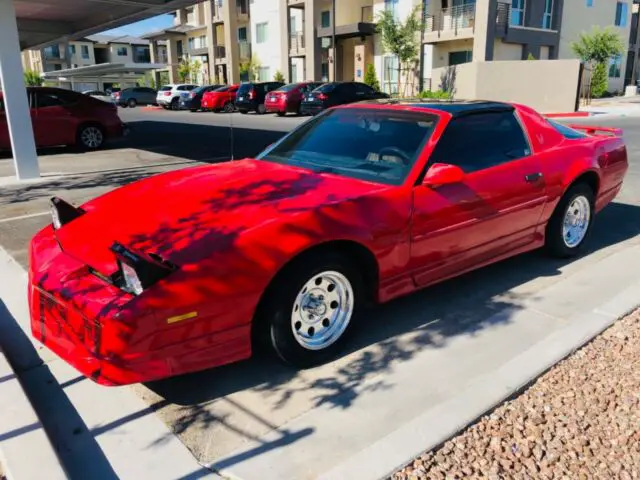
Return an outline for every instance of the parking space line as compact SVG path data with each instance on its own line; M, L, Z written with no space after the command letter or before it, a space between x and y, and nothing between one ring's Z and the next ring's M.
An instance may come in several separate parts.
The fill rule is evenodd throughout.
M46 215L50 215L50 214L50 211L42 212L37 213L18 216L6 218L4 219L0 219L0 224L3 223L20 220L33 218Z

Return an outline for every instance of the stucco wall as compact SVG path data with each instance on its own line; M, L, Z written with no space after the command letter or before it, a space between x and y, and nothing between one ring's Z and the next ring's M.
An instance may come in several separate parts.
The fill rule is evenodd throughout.
M581 32L588 32L592 26L610 27L619 33L625 47L622 57L621 78L609 78L609 90L624 90L624 77L629 39L632 11L632 1L628 1L626 24L623 28L615 26L616 0L592 0L592 6L587 6L586 0L565 0L562 22L558 58L562 59L575 58L570 46L571 42L577 40Z
M473 62L451 67L433 69L434 89L439 85L443 76L455 70L454 97L458 99L477 99L511 101L528 105L543 113L574 111L580 62L575 60L504 61Z
M495 40L494 45L494 60L500 61L503 60L522 60L522 54L523 46L520 44L516 44L506 43L501 40Z
M108 45L109 53L110 63L129 63L133 62L132 50L132 46L128 44L112 43ZM117 53L119 48L127 48L127 54L122 56Z
M269 68L269 80L273 79L275 72L281 69L281 54L280 41L281 37L280 32L281 28L287 28L280 21L279 0L259 0L251 4L251 8L250 37L252 41L252 53L257 59L261 66ZM267 37L265 42L261 43L257 43L256 25L267 22Z

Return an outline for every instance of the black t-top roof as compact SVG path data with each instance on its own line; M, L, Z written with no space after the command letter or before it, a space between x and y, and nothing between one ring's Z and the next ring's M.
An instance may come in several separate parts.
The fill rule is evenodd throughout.
M510 111L514 110L514 106L508 103L495 101L475 100L450 100L428 99L377 99L379 100L364 101L358 103L385 105L404 105L419 108L428 108L443 111L449 113L453 116L459 116L488 111Z

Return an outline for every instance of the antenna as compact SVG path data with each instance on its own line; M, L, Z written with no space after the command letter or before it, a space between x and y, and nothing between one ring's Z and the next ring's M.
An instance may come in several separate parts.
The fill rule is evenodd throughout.
M230 151L231 161L235 161L234 152L234 142L233 121L233 114L235 109L233 109L229 114L229 131Z

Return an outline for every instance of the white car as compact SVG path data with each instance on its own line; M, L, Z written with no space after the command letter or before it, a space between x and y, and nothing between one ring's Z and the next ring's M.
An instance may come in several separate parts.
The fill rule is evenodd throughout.
M105 92L96 90L89 90L91 91L87 91L81 92L84 94L103 101L106 102L110 103L114 103L113 97Z
M179 110L179 102L181 94L190 92L192 90L198 87L198 85L192 84L169 84L161 87L158 91L156 99L156 103L166 109Z

